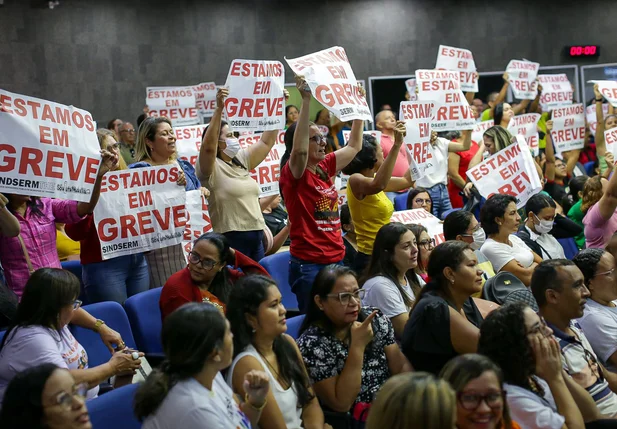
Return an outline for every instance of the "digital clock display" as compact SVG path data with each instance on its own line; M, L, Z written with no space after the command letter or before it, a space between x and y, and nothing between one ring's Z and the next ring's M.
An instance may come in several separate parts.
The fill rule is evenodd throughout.
M600 54L600 46L596 45L576 45L574 46L567 46L566 51L567 55L571 57L598 57Z

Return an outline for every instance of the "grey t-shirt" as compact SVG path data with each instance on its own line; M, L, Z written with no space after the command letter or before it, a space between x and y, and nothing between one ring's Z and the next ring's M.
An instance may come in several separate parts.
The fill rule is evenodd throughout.
M511 418L519 424L521 428L532 429L561 428L565 422L565 418L558 413L555 402L548 385L544 380L536 377L536 381L541 385L544 390L545 394L543 398L531 391L518 386L508 384L504 384L504 389L507 393L507 401L509 406Z
M405 305L402 295L395 283L385 276L376 276L369 279L364 283L363 288L366 292L363 301L363 305L379 308L387 318L392 318L404 313L408 313L411 309ZM413 293L408 280L402 288L409 298L413 301L415 300ZM425 283L420 277L416 275L419 282L422 287Z

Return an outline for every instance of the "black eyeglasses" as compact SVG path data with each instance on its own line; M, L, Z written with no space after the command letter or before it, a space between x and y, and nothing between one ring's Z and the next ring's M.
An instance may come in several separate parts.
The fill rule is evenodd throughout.
M462 408L468 411L472 411L477 409L483 400L490 408L498 408L503 406L504 398L506 396L506 392L500 391L494 391L483 395L476 393L469 393L461 392L457 394L458 401Z
M432 203L433 202L429 199L415 199L414 202L415 204L422 205L428 205Z
M188 259L189 263L197 265L200 264L202 268L208 271L212 270L218 263L219 262L209 259L201 259L199 254L196 253L192 251L188 253Z
M425 240L417 242L417 246L420 247L421 247L426 250L430 249L435 247L435 239L431 239L429 240Z
M119 132L124 133L135 133L135 129L130 129L126 130L122 130Z
M72 305L73 305L73 310L76 310L80 308L82 304L82 301L80 300L75 300Z
M312 137L309 138L309 140L313 140L314 141L318 144L326 140L326 137L321 135L322 134L317 134Z
M365 295L365 289L359 289L354 292L343 292L336 294L329 294L325 296L329 297L333 297L331 298L337 297L340 303L344 306L348 306L352 297L353 297L356 302L361 303L361 301Z
M613 269L603 272L601 272L596 274L595 273L593 277L604 276L613 276L614 273L616 269L614 267Z

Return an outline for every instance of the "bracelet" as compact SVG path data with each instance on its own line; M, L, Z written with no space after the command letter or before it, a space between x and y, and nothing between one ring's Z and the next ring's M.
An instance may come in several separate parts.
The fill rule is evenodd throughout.
M93 331L99 333L101 328L101 326L105 325L105 323L104 321L100 319L96 319L95 325L94 326Z
M602 97L601 99L595 99L596 102L602 102L603 101Z
M262 405L258 407L253 404L249 401L248 393L245 393L245 403L246 403L252 408L256 411L262 411L265 407L267 403L267 398Z

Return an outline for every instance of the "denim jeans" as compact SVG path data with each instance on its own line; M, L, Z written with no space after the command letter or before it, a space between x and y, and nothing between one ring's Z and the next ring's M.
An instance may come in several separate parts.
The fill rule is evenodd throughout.
M255 231L230 231L223 234L227 239L230 246L234 249L239 251L243 254L258 262L264 257L265 253L263 243L263 230L257 230Z
M150 282L148 267L146 260L143 254L135 254L122 256L96 263L87 264L82 266L82 276L84 283L87 297L89 303L93 303L105 301L115 301L121 304L129 297L138 293L149 290Z
M432 187L427 189L432 201L432 211L433 215L443 220L443 213L447 211L452 209L447 188L444 184L437 184Z
M331 264L317 264L301 260L292 256L290 260L289 277L288 277L291 288L297 298L300 313L305 314L311 299L311 290L315 279L320 270ZM336 265L342 265L342 261L338 261Z

